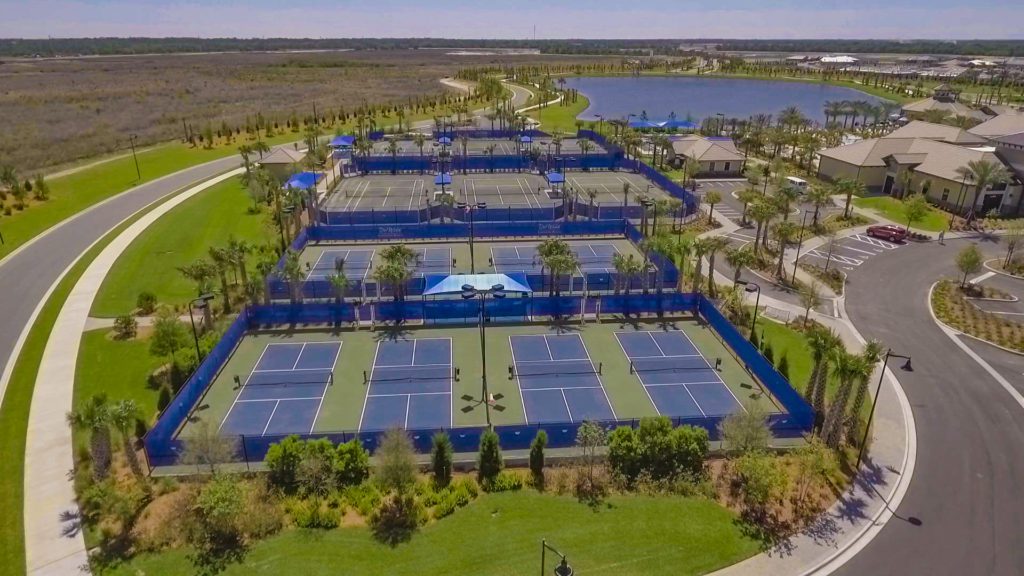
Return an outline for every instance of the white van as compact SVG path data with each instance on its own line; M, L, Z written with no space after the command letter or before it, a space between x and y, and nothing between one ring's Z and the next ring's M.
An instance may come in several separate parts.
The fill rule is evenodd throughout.
M807 181L803 179L796 177L789 176L786 179L788 186L797 190L801 193L806 193L808 185Z

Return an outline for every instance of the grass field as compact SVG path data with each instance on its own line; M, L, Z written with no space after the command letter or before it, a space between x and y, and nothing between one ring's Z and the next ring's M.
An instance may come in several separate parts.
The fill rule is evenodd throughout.
M577 574L619 576L658 574L676 576L705 574L758 553L760 544L742 534L734 514L710 501L675 497L614 496L601 508L592 509L570 498L523 492L486 495L449 518L427 526L408 543L392 548L376 542L366 528L345 528L328 531L291 531L255 544L242 563L226 569L225 576L245 574L274 574L286 571L310 576L336 574L340 565L350 574L380 574L383 566L393 576L432 574L472 574L482 576L507 576L538 573L540 539L545 538L564 553ZM116 569L113 574L158 576L179 574L189 566L184 550L155 555L144 555ZM555 568L549 553L546 574Z
M906 217L902 201L888 196L877 196L873 197L854 198L853 203L856 207L872 210L884 217L906 227ZM914 223L913 228L933 232L941 231L948 229L949 214L930 206L924 219Z
M258 245L274 241L274 231L267 223L267 211L251 215L248 210L252 203L239 179L232 178L209 188L184 202L145 230L118 259L102 284L92 309L93 316L112 317L131 312L135 307L137 295L143 291L153 292L161 303L183 304L195 295L195 285L176 269L199 259L209 260L208 251L210 247L223 247L230 236ZM255 253L249 255L251 270L257 259Z
M452 338L452 364L459 369L460 377L453 385L453 423L455 427L485 425L484 409L469 398L479 397L482 372L478 329L471 325L451 328L404 328L399 333L343 330L339 332L308 331L265 333L248 336L238 347L199 404L198 417L220 426L238 393L232 380L237 375L244 381L270 342L342 341L343 345L334 370L334 384L327 389L314 429L319 432L358 430L367 390L362 374L371 370L378 341L395 337L403 339L426 338ZM575 333L580 335L594 363L603 363L601 380L617 418L624 419L657 415L657 411L637 377L629 373L629 361L619 345L615 331L662 330L662 325L653 321L635 324L607 321L582 325L554 325L538 323L523 325L490 325L487 331L488 377L490 393L503 397L501 410L491 411L494 425L526 423L527 419L517 382L509 377L507 367L513 363L509 340L512 335ZM777 411L767 395L760 394L760 388L709 329L701 327L690 319L671 321L671 327L683 331L710 362L722 357L721 377L739 401L762 403L769 411Z
M557 104L528 112L528 116L541 122L540 129L551 134L556 131L576 134L576 119L589 105L589 100L580 93L576 102L565 105Z

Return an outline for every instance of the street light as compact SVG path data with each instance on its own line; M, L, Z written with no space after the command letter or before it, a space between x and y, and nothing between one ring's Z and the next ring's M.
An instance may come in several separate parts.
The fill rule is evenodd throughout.
M641 225L644 237L648 236L647 227L647 212L654 204L649 198L645 197L640 203L643 208L641 215Z
M803 235L808 214L814 212L810 210L805 210L802 219L798 241L798 245L794 262L794 269L791 283L795 285L798 263L803 240Z
M204 293L190 302L189 307L189 315L194 338L197 357L197 363L202 360L197 330L194 320L193 313L193 307L199 302L198 308L205 309L210 305L208 303L215 297L212 293Z
M496 299L501 299L505 297L504 286L501 284L495 284L489 289L481 290L469 284L462 285L462 298L467 300L479 297L480 303L480 336L482 371L482 401L485 406L486 421L489 429L491 425L490 409L491 403L490 396L488 390L487 378L485 330L485 303L488 295Z
M133 158L135 166L137 173L137 179L141 181L141 175L136 154L135 141L138 135L132 134L129 137L129 141L131 146Z
M875 394L860 446L858 452L857 462L854 468L855 472L859 469L871 424L878 400L887 362L890 357L902 358L906 360L901 369L908 372L912 372L911 356L894 353L891 348L886 350Z
M554 576L573 576L574 572L572 568L567 562L566 556L553 547L547 544L545 539L542 539L541 560L541 576L545 576L546 565L546 551L550 550L560 558L560 562L555 568L553 572Z
M761 292L760 286L757 283L741 280L736 282L736 284L745 286L745 291L749 293L753 292L757 293L751 328L751 335L754 334L756 327L756 323L759 305L759 300Z
M457 203L457 207L464 210L467 214L469 219L470 229L469 239L470 257L471 273L475 273L474 239L474 218L473 214L476 209L486 209L486 202L479 202L473 205L463 202Z

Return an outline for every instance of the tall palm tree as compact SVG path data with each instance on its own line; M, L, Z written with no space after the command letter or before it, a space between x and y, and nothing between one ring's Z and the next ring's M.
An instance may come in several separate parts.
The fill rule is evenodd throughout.
M849 353L839 348L834 354L833 362L836 375L839 381L839 387L828 410L823 427L823 435L825 442L830 448L837 449L842 441L847 409L854 385L861 379L870 377L871 368L861 356Z
M110 410L110 422L118 431L121 437L123 450L127 461L132 472L139 484L147 494L151 491L149 485L146 481L144 473L136 452L133 439L135 423L139 413L139 409L135 401L130 399L124 399L114 404Z
M690 259L693 249L693 238L685 236L677 236L673 242L666 244L665 249L666 255L672 259L679 271L676 289L679 293L685 291L685 279L686 263Z
M229 250L217 247L210 247L208 251L213 267L220 281L223 310L225 314L230 313L230 299L229 284L227 278L227 272L231 269L233 262L233 258Z
M784 181L778 187L773 195L778 210L784 221L788 221L791 214L791 208L793 204L799 200L801 194L799 190L792 186L788 185L788 182Z
M556 259L560 256L569 255L573 253L568 243L563 240L555 239L546 239L539 244L536 248L537 255L541 264L541 269L542 285L546 267L550 270L552 259ZM551 284L549 290L549 295L554 295L555 284L555 280L552 276Z
M247 175L250 173L251 167L250 157L254 151L250 145L244 144L238 147L238 152L241 156L243 160L243 164Z
M762 236L767 239L768 224L777 213L777 207L769 200L761 197L750 206L750 217L757 223L753 245L755 256L758 254L759 247L766 244L761 242Z
M831 202L831 190L822 186L811 186L808 190L806 196L806 200L814 206L814 211L812 223L812 227L817 228L819 222L820 210Z
M345 295L349 288L351 283L344 271L345 262L345 258L337 258L334 263L334 272L328 275L326 279L331 286L334 293L336 304L344 304Z
M841 340L834 330L818 326L812 329L808 335L807 341L812 355L813 364L805 393L805 397L812 406L817 416L816 426L820 426L821 422L824 418L825 400L825 394L829 377L830 364L834 358L834 353L841 347Z
M743 206L741 216L741 226L748 226L748 211L750 204L754 202L760 195L756 189L752 187L747 187L739 192L737 195L738 199L742 202Z
M855 195L860 196L867 192L864 184L858 180L841 178L837 180L834 186L836 193L845 194L845 204L843 216L844 219L849 219L851 210L852 198Z
M883 346L877 341L870 341L860 355L862 361L867 369L856 382L856 389L850 413L846 425L848 433L854 431L868 393L869 379L871 372L881 359Z
M562 275L570 275L575 271L579 269L580 264L576 255L572 251L547 258L547 265L550 271L552 280L553 296L561 296L560 284L559 281Z
M622 283L622 279L627 277L629 270L630 264L627 260L627 257L620 253L615 253L612 258L612 264L615 271L615 275L613 279L613 291L616 296L620 293ZM627 281L626 289L628 294L628 283ZM634 257L630 253L629 258Z
M392 159L392 174L397 174L397 156L400 149L396 138L389 138L386 147L386 151L391 155Z
M426 135L421 132L416 132L413 136L413 142L415 146L419 149L420 156L423 156L423 150L425 146L427 139Z
M1002 164L983 159L967 161L966 171L962 171L963 167L957 169L957 173L961 175L969 175L971 180L973 180L975 185L971 203L970 213L972 214L976 206L978 197L990 186L1007 182L1010 178L1010 174Z
M622 183L623 201L623 207L626 207L628 204L628 197L631 190L631 183L627 181Z
M694 267L693 284L693 291L700 294L703 281L702 275L703 263L703 256L708 253L711 247L709 237L698 238L693 241L691 246L695 261Z
M95 482L102 482L109 474L111 463L111 439L110 434L111 410L105 394L100 393L92 396L76 410L68 413L66 417L70 427L89 432L89 451L92 462L92 472Z
M721 193L716 190L709 190L704 196L704 202L708 204L709 209L708 214L708 224L710 225L714 222L713 215L713 210L715 205L720 202L722 198Z
M734 282L734 288L738 284L743 268L751 266L755 262L756 258L752 250L748 245L741 247L734 247L726 249L726 261L734 270L733 280Z
M708 237L707 254L709 262L708 287L708 295L712 298L716 298L716 284L714 279L715 265L715 259L717 252L728 246L728 241L725 237L719 236Z
M775 224L772 228L773 235L777 243L779 255L777 265L776 276L780 278L784 278L784 273L783 269L785 250L788 243L790 242L797 232L795 224L784 221Z
M410 276L408 269L397 261L386 261L374 269L374 278L382 285L388 285L392 287L393 300L398 301L403 300L403 289Z

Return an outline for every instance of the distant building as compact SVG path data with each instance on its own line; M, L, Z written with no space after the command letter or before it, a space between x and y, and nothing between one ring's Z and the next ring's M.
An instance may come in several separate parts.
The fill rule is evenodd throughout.
M982 121L986 120L990 117L984 113L958 101L959 91L944 82L934 89L932 97L910 103L903 106L902 114L908 118L915 119L920 119L930 110L940 110L951 116L963 116Z
M258 161L259 165L265 168L281 182L285 182L290 176L300 171L302 167L302 163L306 156L306 152L283 147L275 150Z
M690 135L674 140L668 154L668 161L674 166L679 167L688 159L692 159L700 163L700 169L696 176L728 177L741 176L745 158L737 149L732 139L728 138L718 138Z
M846 55L831 55L820 58L819 62L823 68L833 68L849 66L857 64L860 61L854 57Z

